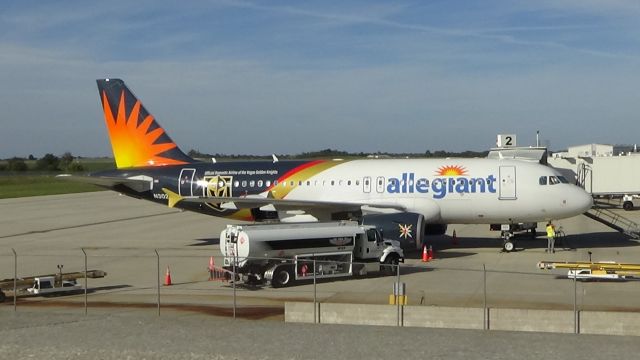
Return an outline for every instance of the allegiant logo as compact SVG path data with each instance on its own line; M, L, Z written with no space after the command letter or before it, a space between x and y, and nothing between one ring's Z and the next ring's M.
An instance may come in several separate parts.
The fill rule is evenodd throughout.
M435 178L430 180L426 178L416 178L415 173L402 173L401 178L389 178L386 191L389 193L432 193L434 199L441 199L450 193L496 193L495 183L496 179L493 175L489 175L485 178L475 177L443 177Z

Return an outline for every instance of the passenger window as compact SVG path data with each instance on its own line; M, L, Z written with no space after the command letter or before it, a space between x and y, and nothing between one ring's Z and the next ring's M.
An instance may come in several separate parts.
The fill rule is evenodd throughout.
M343 180L339 180L339 186L342 186L343 184Z
M239 187L239 181L235 180L237 181L234 181L234 187L237 187L235 188Z
M335 185L335 181L333 180L331 180L331 186L334 186Z
M253 180L251 180L249 184L250 187L254 187L255 185L255 181Z
M359 186L359 180L356 180L355 183L356 186Z
M278 185L278 180L276 180L278 179L274 180L273 185L276 186Z
M259 180L257 184L258 187L262 187L263 185L263 181L261 180Z
M267 186L265 187L270 187L271 183L270 180L267 180L265 185Z
M351 186L351 180L348 180L347 183L348 186Z
M290 181L291 188L292 187L296 184L295 183L294 181Z
M310 180L309 182L308 180L306 183L307 186L310 186L311 184Z
M539 184L542 185L547 185L547 177L545 176L541 176L539 179Z
M247 186L247 182L248 181L244 180L242 182L242 187L246 187Z

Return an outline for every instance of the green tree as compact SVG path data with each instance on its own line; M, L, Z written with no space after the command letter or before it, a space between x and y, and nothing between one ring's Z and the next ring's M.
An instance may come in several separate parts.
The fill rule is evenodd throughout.
M28 170L28 168L23 158L14 157L8 160L8 167L7 167L9 171L17 171L22 172Z
M56 156L52 154L48 153L43 156L43 157L36 161L36 169L38 170L49 171L57 171L61 169L59 167L60 163L60 159Z

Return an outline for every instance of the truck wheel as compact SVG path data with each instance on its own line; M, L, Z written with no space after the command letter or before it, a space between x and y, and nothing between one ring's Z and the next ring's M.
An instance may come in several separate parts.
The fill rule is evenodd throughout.
M293 277L291 271L285 266L280 266L276 268L273 274L273 277L271 281L272 287L277 288L289 286L292 281Z
M633 202L631 201L625 201L623 204L623 208L625 211L629 211L633 210L634 206Z
M399 263L399 259L398 258L395 254L391 254L386 257L386 258L384 262L381 266L383 273L387 274L388 275L393 275L397 272L396 265L400 264Z

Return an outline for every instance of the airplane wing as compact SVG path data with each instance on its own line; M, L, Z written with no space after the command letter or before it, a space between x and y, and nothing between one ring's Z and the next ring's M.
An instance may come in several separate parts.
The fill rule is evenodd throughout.
M399 204L388 202L371 203L357 202L343 202L312 200L299 200L279 199L268 197L253 196L235 197L203 197L183 196L163 187L163 191L169 196L169 207L174 207L178 202L209 203L228 205L223 207L248 208L262 207L270 205L280 210L322 210L345 211L360 211L364 207L375 209L386 209L400 211L398 212L406 211L406 207Z
M96 176L83 176L68 174L61 174L56 176L57 179L87 183L112 189L118 186L125 186L138 192L148 191L153 189L153 178L143 175L126 178L120 177Z

